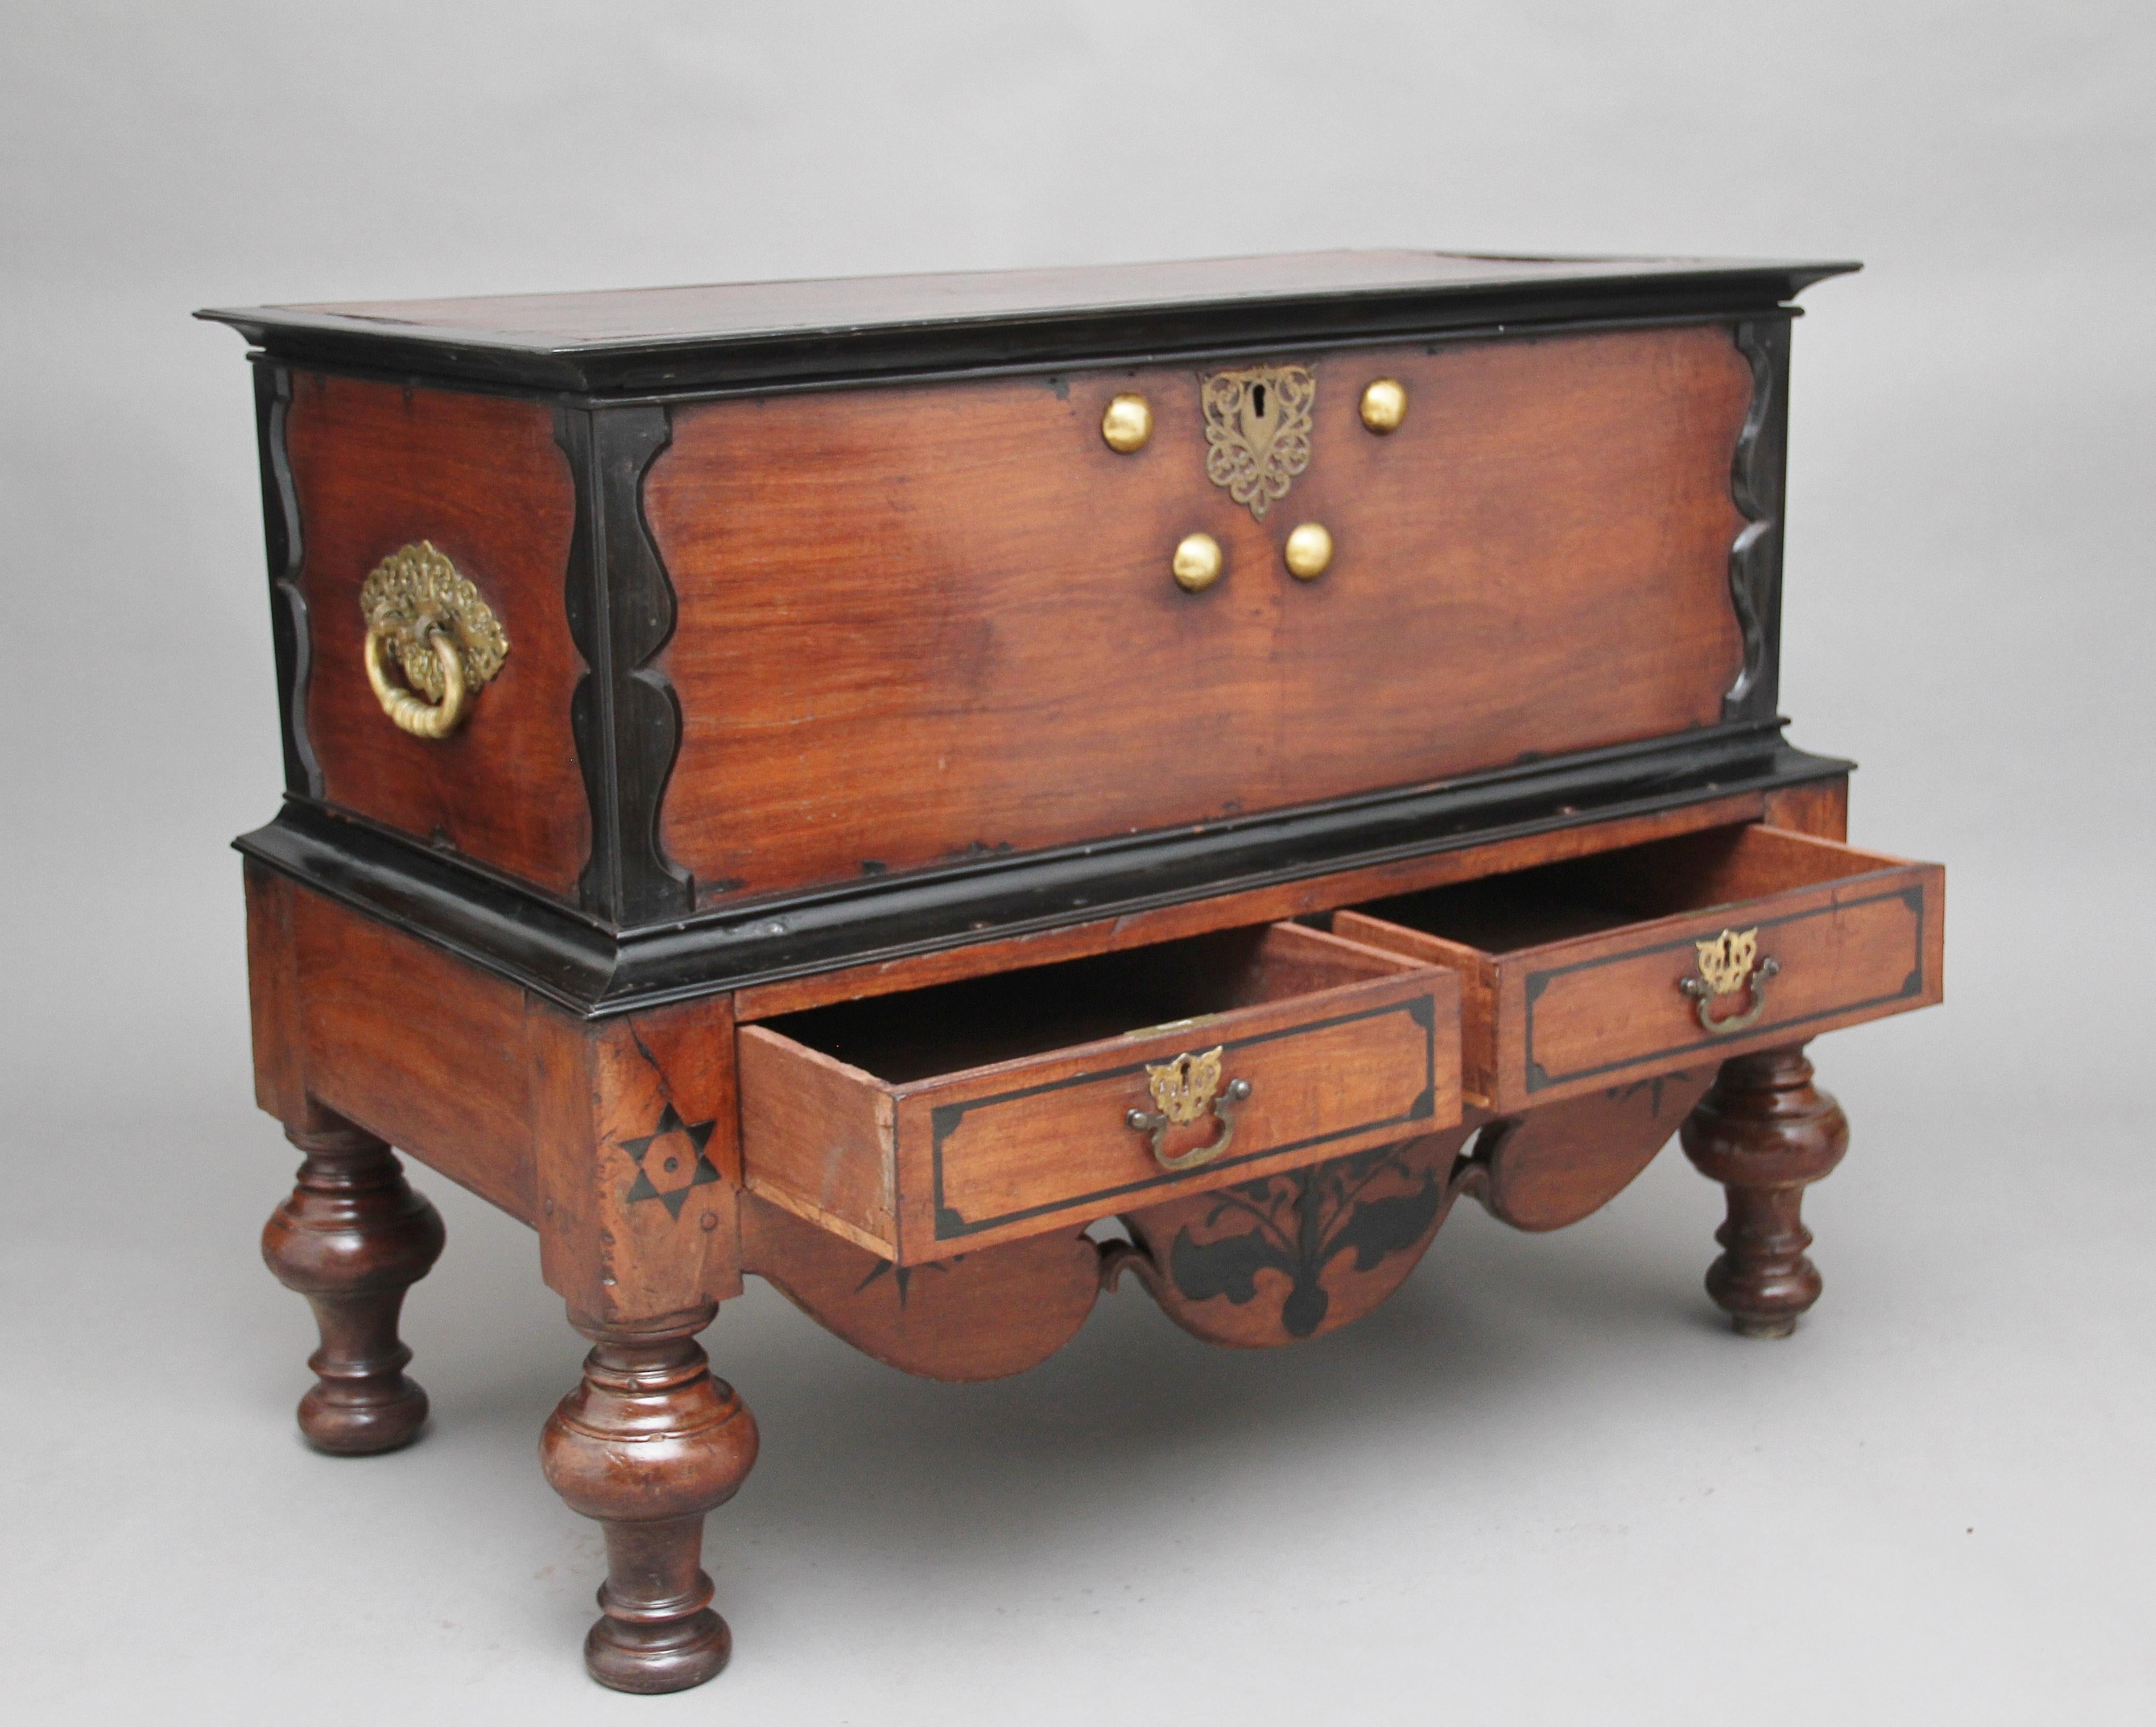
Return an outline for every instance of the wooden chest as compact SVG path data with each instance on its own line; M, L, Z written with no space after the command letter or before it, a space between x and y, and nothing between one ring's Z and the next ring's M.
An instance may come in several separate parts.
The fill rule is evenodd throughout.
M309 1156L266 1244L278 1274L315 1299L326 1342L301 1422L326 1448L374 1450L413 1437L426 1409L395 1340L396 1304L441 1243L386 1145L404 1149L536 1227L543 1273L596 1347L547 1435L549 1479L608 1529L614 1570L588 1654L595 1675L624 1689L675 1689L716 1672L726 1640L696 1566L701 1516L747 1473L755 1427L691 1340L751 1271L885 1361L952 1379L1016 1371L1059 1346L1126 1270L1197 1335L1241 1345L1305 1337L1364 1313L1399 1284L1460 1192L1526 1228L1570 1222L1612 1197L1677 1129L1732 1207L1709 1289L1748 1334L1783 1334L1818 1294L1796 1201L1840 1157L1846 1131L1799 1051L1813 1034L1940 998L1942 873L1844 843L1845 763L1788 745L1777 703L1790 300L1846 265L1507 259L1378 252L1106 269L211 312L254 342L286 796L274 822L247 837L259 1096Z

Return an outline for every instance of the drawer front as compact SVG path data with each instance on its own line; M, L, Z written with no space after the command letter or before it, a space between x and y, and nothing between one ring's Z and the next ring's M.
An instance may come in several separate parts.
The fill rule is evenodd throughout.
M965 985L742 1027L737 1038L744 1180L761 1196L898 1263L919 1263L1097 1219L1121 1210L1442 1130L1460 1120L1460 991L1456 975L1302 927L1278 925ZM1127 1008L1188 997L1194 986L1219 1010L1109 1036ZM1036 1020L1014 1044L1009 1027Z
M910 1247L925 1236L943 1252L1012 1238L1065 1217L1091 1217L1150 1200L1164 1190L1193 1190L1433 1131L1458 1120L1456 982L1427 975L1335 1004L1321 1017L1221 1032L1197 1026L1171 1040L1095 1048L1051 1075L1031 1071L901 1099L897 1125L902 1236ZM1155 1112L1147 1068L1218 1048L1221 1088L1246 1083L1250 1095L1234 1109L1227 1150L1185 1174L1162 1167L1149 1132L1128 1125L1131 1111ZM1165 1137L1162 1150L1172 1159L1220 1142L1221 1124L1210 1114Z
M1391 921L1379 910L1339 913L1332 927L1348 939L1458 970L1463 981L1463 1061L1470 1097L1502 1112L1567 1099L1936 1002L1942 998L1943 872L1817 839L1755 828L1706 833L1558 866L1587 900L1537 913L1531 886L1510 915L1517 947L1488 933L1487 915L1434 903L1398 902ZM1627 924L1614 906L1644 900L1648 915ZM1550 939L1566 922L1597 927L1573 939ZM1503 880L1530 884L1549 871L1533 871Z
M1527 1099L1566 1094L1642 1070L1804 1038L1830 1027L1922 1006L1939 998L1936 969L1926 964L1928 939L1938 923L1935 897L1918 879L1848 886L1800 904L1770 900L1720 909L1677 930L1583 956L1555 955L1522 966L1501 997L1501 1012L1517 1022L1520 1091ZM1755 931L1758 963L1774 962L1758 1018L1733 1034L1718 1034L1703 1027L1696 998L1681 992L1680 984L1699 980L1698 944L1714 942L1724 930ZM1741 1000L1727 1010L1731 1020L1746 1010Z
M678 598L678 623L660 661L682 704L683 731L660 821L665 854L696 877L701 904L1302 805L1718 724L1744 651L1729 592L1731 547L1747 524L1731 497L1732 460L1752 397L1753 372L1724 325L1363 350L717 402L680 407L644 486L646 515ZM1212 478L1204 380L1265 365L1296 367L1311 380L1306 462L1276 496L1237 501L1233 464ZM1121 454L1103 438L1104 413L1119 393L1144 397L1152 423L1142 447ZM1184 591L1171 574L1178 545L1195 533L1217 542L1221 573L1200 592ZM1361 419L1365 387L1388 377L1405 386L1405 418L1382 436ZM1306 581L1289 571L1290 536L1312 523L1330 535L1330 564Z

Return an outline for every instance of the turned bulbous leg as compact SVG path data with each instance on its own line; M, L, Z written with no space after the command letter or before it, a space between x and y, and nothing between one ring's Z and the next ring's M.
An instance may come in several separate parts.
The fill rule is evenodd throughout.
M608 1548L609 1576L598 1595L602 1613L585 1640L587 1668L602 1684L628 1692L659 1693L689 1689L716 1675L729 1658L732 1638L725 1621L709 1607L714 1586L700 1564L705 1514L733 1497L754 1463L759 1441L754 1420L730 1386L710 1374L706 1353L693 1339L716 1312L709 1309L638 1327L611 1326L572 1315L572 1324L593 1342L579 1387L565 1397L544 1427L541 1463L548 1482L573 1509L603 1524Z
M1847 1150L1848 1123L1835 1099L1812 1086L1813 1068L1799 1044L1734 1058L1723 1063L1712 1086L1681 1128L1681 1144L1694 1166L1727 1189L1727 1219L1716 1234L1724 1250L1707 1274L1707 1290L1743 1336L1787 1337L1821 1293L1822 1279L1804 1251L1814 1239L1799 1217L1803 1188L1832 1171Z
M308 1361L318 1380L298 1405L298 1422L309 1443L326 1453L363 1455L396 1448L416 1437L429 1410L425 1392L403 1373L412 1355L398 1336L400 1311L408 1288L429 1271L444 1245L444 1226L434 1207L406 1184L399 1161L382 1140L348 1124L334 1122L317 1129L287 1129L287 1137L305 1154L293 1193L278 1207L263 1232L264 1259L281 1283L307 1298L317 1320L321 1346Z

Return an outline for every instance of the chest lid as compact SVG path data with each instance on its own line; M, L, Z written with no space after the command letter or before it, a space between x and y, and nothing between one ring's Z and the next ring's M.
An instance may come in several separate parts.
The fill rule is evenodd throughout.
M1854 264L1684 259L1527 258L1370 249L1081 268L711 284L654 289L205 310L197 315L229 325L278 359L557 392L611 395L829 382L1471 329L1751 312L1779 306L1817 280L1858 268Z

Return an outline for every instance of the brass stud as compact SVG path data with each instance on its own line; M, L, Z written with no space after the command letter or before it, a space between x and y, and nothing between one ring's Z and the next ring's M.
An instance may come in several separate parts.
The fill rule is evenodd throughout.
M1361 399L1360 416L1367 428L1382 436L1396 430L1404 420L1407 405L1406 391L1399 382L1390 377L1377 379L1366 387Z
M1184 591L1199 592L1213 585L1221 574L1224 560L1220 544L1209 535L1200 532L1186 536L1176 547L1172 566L1173 579Z
M1288 535L1285 547L1285 561L1291 573L1301 581L1315 580L1328 568L1333 552L1333 543L1328 530L1320 524L1311 522L1299 525Z
M1148 442L1152 428L1152 415L1148 403L1141 394L1126 393L1112 397L1101 419L1101 435L1107 444L1118 453L1127 454L1138 450Z

